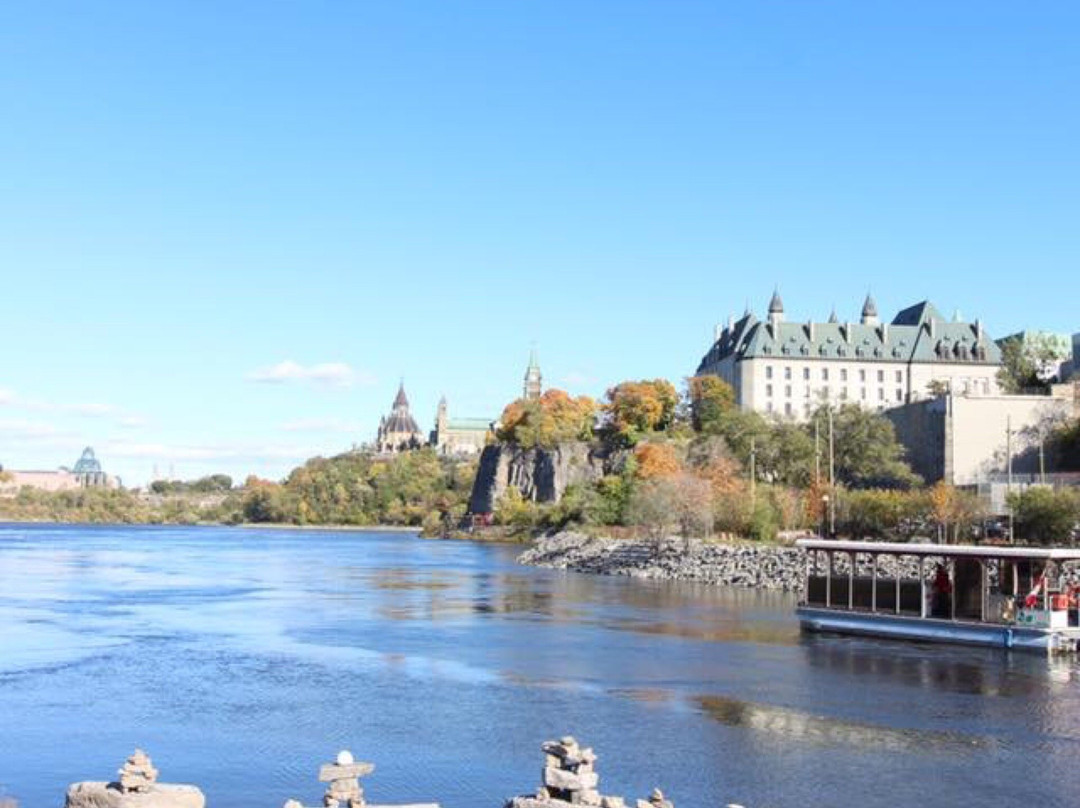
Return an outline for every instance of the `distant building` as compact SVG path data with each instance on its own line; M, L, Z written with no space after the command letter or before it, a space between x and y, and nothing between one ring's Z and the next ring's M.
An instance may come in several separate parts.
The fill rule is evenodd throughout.
M394 401L390 414L380 419L376 442L376 450L381 453L393 453L420 448L425 442L425 437L411 414L408 400L402 382Z
M494 429L496 418L450 418L447 401L444 396L439 403L436 416L435 428L431 434L430 443L440 455L463 455L476 454L482 451Z
M1071 338L1071 356L1062 365L1060 369L1059 377L1061 381L1069 381L1080 375L1080 333L1074 333Z
M1072 371L1073 366L1072 362L1077 349L1077 339L1080 335L1075 335L1071 338L1064 334L1034 330L1023 330L996 340L998 346L1003 348L1005 343L1016 341L1025 346L1032 341L1038 341L1042 343L1050 342L1055 343L1061 352L1061 358L1039 362L1036 368L1036 373L1040 381L1045 383L1067 380Z
M535 349L530 354L529 363L524 377L522 397L527 400L536 399L540 399L542 392L542 374L537 359Z
M17 492L22 486L50 492L91 488L118 488L121 483L119 479L104 472L92 448L86 447L72 469L64 467L54 471L44 470L8 470L0 479L0 492L9 493Z
M776 292L769 303L767 320L759 321L748 309L739 321L731 317L726 327L717 327L714 342L699 364L697 375L717 375L732 385L739 407L796 419L803 418L820 402L850 403L881 410L924 399L946 389L963 396L998 394L997 372L1001 364L1001 352L977 319L974 323L948 322L927 300L900 311L889 324L880 321L874 300L868 294L858 322L840 322L834 311L827 322L786 322L780 294Z

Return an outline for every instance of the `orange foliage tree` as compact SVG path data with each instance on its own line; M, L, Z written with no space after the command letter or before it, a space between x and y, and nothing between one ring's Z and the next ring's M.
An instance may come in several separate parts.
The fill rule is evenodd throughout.
M562 390L549 389L538 399L519 399L506 406L502 414L497 435L500 440L512 442L528 448L539 446L550 447L562 442L591 439L597 411L596 402L586 396L572 397Z
M672 445L668 443L649 442L640 444L634 449L634 455L636 462L636 475L643 480L677 476L682 471L682 465Z
M645 435L667 429L673 424L679 399L675 388L668 380L656 379L651 381L623 382L607 391L604 412L608 431L628 445L633 445Z

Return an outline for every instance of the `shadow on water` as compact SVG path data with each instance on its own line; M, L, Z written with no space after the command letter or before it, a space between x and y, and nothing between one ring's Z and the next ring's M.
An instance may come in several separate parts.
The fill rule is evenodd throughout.
M995 739L958 732L895 728L816 715L794 709L750 702L721 696L702 696L697 699L705 714L724 725L772 735L792 744L848 745L864 750L916 752L931 753L943 750L984 752L998 743Z

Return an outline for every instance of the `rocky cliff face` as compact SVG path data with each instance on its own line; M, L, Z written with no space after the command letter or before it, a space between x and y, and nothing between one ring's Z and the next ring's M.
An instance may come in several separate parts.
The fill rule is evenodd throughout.
M543 503L558 502L569 485L593 483L607 473L612 473L623 460L620 456L607 453L584 443L566 443L550 449L541 448L527 449L511 444L499 444L486 447L481 455L468 510L473 514L492 513L498 501L510 487L516 487L525 499Z

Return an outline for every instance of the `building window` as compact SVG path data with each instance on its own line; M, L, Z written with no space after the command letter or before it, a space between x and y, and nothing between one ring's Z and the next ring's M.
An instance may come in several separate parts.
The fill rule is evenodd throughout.
M895 392L896 392L896 402L903 402L903 391L901 388L897 388Z
M861 400L865 401L867 398L867 391L865 387L862 387L860 392L861 396Z
M766 411L771 413L773 410L773 403L769 400L766 404Z
M828 368L822 368L821 374L821 378L824 382L829 380L829 372Z
M804 368L803 371L803 379L807 381L810 379L810 369L808 368Z
M773 393L773 387L771 384L767 384L766 387L766 396L771 397L772 397Z
M804 396L809 399L811 396L811 389L808 385L804 389Z
M861 382L865 382L866 380L866 373L865 369L860 369L859 372L859 381Z
M883 370L878 370L877 375L877 379L879 383L884 383L885 379L885 374Z
M841 400L848 400L848 389L845 387L840 390L840 396Z
M789 380L792 378L791 367L787 365L784 369L784 376L785 380Z
M885 399L885 392L883 388L878 388L878 397L879 401L884 401Z
M766 379L773 379L773 369L771 365L767 365L765 369L766 373Z
M903 382L903 372L898 370L895 374L896 381L898 384Z
M785 414L790 417L793 413L792 406L793 405L789 402L785 404Z
M840 371L840 380L846 382L848 379L848 372L846 368L842 368Z
M785 396L789 399L792 395L792 386L790 385L786 385L785 388Z

